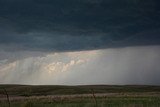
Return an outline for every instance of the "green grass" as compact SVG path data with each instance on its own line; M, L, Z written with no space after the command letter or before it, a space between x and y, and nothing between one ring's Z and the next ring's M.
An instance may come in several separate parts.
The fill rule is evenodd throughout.
M97 106L98 107L160 107L160 98L156 97L137 97L112 97L106 98L102 97L104 98L97 98L98 103ZM92 98L85 98L79 99L79 98L77 99L70 99L63 101L60 100L56 102L55 101L43 99L39 100L33 100L19 101L11 102L11 107L95 107L95 104ZM8 107L7 102L0 102L0 107Z
M23 98L27 98L28 99L14 100L10 100L11 106L12 107L156 107L160 107L160 87L158 86L115 86L103 85L95 86L97 85L87 86L38 86L18 85L0 85L0 95L4 95L5 100L0 100L0 107L9 107L5 94L3 89L5 88L10 97L13 96L23 96ZM72 98L73 97L61 98L60 96L56 98L52 98L46 95L65 95L86 94L93 94L92 90L90 89L94 90L94 93L120 93L113 96L96 97L96 99L92 96L86 97L88 96L84 96ZM39 98L38 99L31 97L33 96L37 96ZM40 97L42 96L47 96L45 97ZM97 102L97 106L96 105L96 100ZM151 94L154 93L154 95ZM139 95L141 96L136 96Z

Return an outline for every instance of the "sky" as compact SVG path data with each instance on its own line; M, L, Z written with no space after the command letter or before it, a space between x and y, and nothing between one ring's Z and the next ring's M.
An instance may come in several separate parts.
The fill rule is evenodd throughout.
M135 84L138 85L160 85L160 65L159 67L160 59L160 0L0 0L0 84L12 84L51 85L83 85L98 84L121 85Z

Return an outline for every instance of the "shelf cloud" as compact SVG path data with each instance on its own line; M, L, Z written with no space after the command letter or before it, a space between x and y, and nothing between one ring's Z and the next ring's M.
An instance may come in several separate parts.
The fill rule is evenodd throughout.
M13 0L0 0L0 46L1 50L10 51L17 51L21 50L38 51L66 51L89 50L120 47L146 45L160 45L160 15L159 0L121 0L123 1L115 0L64 0Z

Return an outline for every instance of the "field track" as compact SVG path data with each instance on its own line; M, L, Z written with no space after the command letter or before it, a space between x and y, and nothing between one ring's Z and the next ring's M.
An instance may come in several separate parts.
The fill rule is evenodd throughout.
M73 95L55 95L39 96L31 96L27 97L23 96L9 96L10 101L17 101L24 100L28 100L37 99L35 100L44 99L51 99L56 100L54 99L62 100L67 99L82 98L92 98L93 96L93 94L75 94ZM96 93L95 95L97 98L102 97L106 97L104 98L109 97L160 97L160 93L151 92L147 92L145 93ZM6 96L4 95L0 95L0 101L2 101L6 100Z

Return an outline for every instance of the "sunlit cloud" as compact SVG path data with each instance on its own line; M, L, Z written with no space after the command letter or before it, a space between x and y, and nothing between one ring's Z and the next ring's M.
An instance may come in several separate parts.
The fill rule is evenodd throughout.
M64 72L69 70L76 66L87 63L91 58L95 57L98 53L98 51L82 51L78 52L72 52L58 53L47 55L47 57L51 57L52 60L53 58L57 60L50 61L52 62L46 65L45 66L45 70L49 72L49 73L54 72ZM65 57L63 58L67 60L64 60L63 61L62 57ZM56 59L57 58L59 59Z
M22 84L28 84L33 83L38 84L41 80L41 83L48 81L55 83L55 78L59 77L63 77L67 74L64 72L70 72L74 70L76 72L79 67L84 65L88 63L89 61L93 59L97 56L99 51L95 51L88 51L70 52L53 53L49 53L44 56L40 57L39 56L35 57L31 57L15 60L17 61L7 62L7 60L1 60L0 64L1 72L2 75L0 76L1 78L0 82L3 83L16 83L18 78L19 80L20 78L23 79L18 81Z

